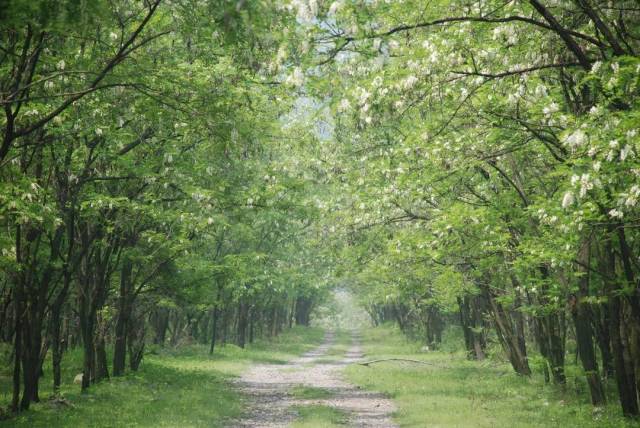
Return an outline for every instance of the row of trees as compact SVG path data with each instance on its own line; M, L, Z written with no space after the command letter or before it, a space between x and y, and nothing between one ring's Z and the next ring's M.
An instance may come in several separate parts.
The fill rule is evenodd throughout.
M54 393L60 391L62 355L71 346L83 346L83 390L104 378L124 374L128 354L130 369L137 370L147 342L176 344L194 340L211 344L232 340L242 347L259 335L271 336L294 323L307 324L314 305L324 297L327 275L321 244L323 237L315 225L318 209L309 190L313 177L300 172L287 145L313 136L282 127L294 100L280 83L287 57L273 60L280 46L279 33L294 18L258 2L130 0L84 2L77 0L56 1L10 0L0 6L0 102L2 106L0 160L0 339L10 347L13 392L10 408L13 412L28 409L31 402L38 401L44 362L51 357ZM107 362L109 349L113 350L112 366Z
M332 202L334 221L342 223L344 270L358 286L374 319L396 319L407 332L419 328L429 342L437 343L444 323L455 319L462 324L470 358L484 358L487 332L493 331L517 374L531 374L529 356L536 351L544 358L545 376L556 384L564 385L567 343L574 341L594 406L607 402L603 379L614 378L623 414L638 417L640 385L640 276L638 221L639 174L637 153L639 148L640 10L634 1L563 0L559 1L462 0L421 2L408 0L400 2L295 2L299 22L308 28L308 44L317 47L307 61L307 88L332 112L335 144L318 155L339 191Z

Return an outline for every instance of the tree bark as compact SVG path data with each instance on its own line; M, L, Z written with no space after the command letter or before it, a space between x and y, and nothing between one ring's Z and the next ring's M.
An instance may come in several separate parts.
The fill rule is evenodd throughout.
M118 304L118 314L116 322L113 364L113 376L120 376L124 374L126 361L127 341L127 333L131 310L130 305L131 280L133 265L129 257L125 257L121 270L119 295Z

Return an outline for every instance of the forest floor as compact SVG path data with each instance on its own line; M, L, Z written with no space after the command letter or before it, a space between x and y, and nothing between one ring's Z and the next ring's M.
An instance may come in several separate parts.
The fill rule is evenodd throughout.
M327 332L324 342L317 348L283 365L267 364L256 365L243 374L237 383L245 395L249 397L248 409L243 418L232 423L231 427L251 427L274 428L289 425L296 427L330 427L344 425L355 427L388 428L397 427L391 420L391 415L395 410L393 403L383 395L366 391L346 381L343 375L344 367L362 360L363 356L360 344L360 335L356 332L344 333Z

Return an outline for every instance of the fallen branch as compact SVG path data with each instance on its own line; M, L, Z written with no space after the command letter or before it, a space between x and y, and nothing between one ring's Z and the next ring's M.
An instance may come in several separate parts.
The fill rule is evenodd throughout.
M387 358L385 359L380 359L374 360L358 363L360 365L369 367L370 364L380 363L381 362L394 361L409 362L419 364L429 365L434 366L440 368L449 368L451 367L444 366L440 366L435 364L420 360L407 359L403 358Z

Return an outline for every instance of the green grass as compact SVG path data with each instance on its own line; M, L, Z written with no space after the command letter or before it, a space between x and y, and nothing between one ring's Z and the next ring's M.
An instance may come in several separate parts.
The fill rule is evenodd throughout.
M327 352L325 357L342 357L349 347L351 343L351 335L349 331L340 329L335 331L335 342Z
M223 426L225 422L240 415L242 411L242 397L228 382L249 366L258 363L281 363L313 348L321 342L324 335L321 329L295 327L272 341L259 341L243 350L231 344L217 349L213 356L209 356L207 346L193 346L170 350L160 350L155 354L146 355L139 371L92 386L86 394L80 394L78 385L73 385L73 377L81 371L81 353L77 350L70 351L64 358L62 394L72 407L55 407L48 401L51 377L49 367L45 367L46 377L41 380L42 402L33 405L31 410L13 419L0 422L0 427L142 427L210 427ZM2 393L0 405L5 406L10 400L8 379L6 375L1 380Z
M292 396L297 399L325 399L333 397L333 393L327 389L314 387L304 386L296 386L290 391Z
M337 409L328 406L320 405L312 405L308 406L296 406L295 409L299 417L291 426L293 428L322 428L345 427L347 420L347 415L343 412Z
M616 400L601 411L595 412L589 403L586 391L577 394L572 383L563 392L552 386L545 385L541 375L526 378L515 375L507 364L493 361L481 363L466 360L460 352L420 352L420 346L413 342L408 342L395 328L381 327L364 331L363 346L368 359L389 358L406 358L428 361L431 365L396 362L386 362L375 364L369 367L352 365L346 369L347 378L360 387L385 393L393 399L398 407L395 418L401 427L558 427L614 427L637 426L623 419Z

